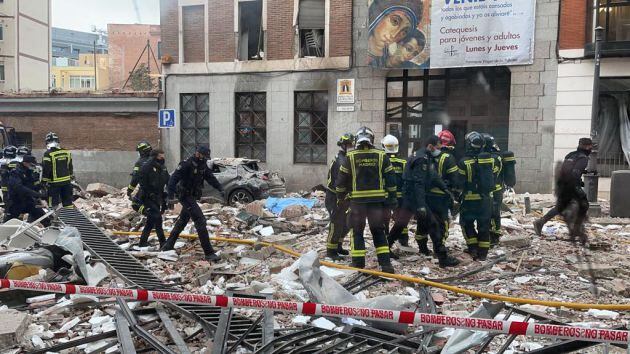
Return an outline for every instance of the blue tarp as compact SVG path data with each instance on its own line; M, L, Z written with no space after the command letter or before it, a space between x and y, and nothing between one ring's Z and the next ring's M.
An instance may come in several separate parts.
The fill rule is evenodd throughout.
M269 197L266 201L266 208L278 216L286 207L293 205L303 205L309 208L309 209L313 207L316 203L316 199L294 198L279 198Z

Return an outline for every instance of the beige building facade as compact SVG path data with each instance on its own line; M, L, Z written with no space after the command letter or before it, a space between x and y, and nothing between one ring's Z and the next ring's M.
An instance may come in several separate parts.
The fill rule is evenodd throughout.
M51 33L51 21L50 0L5 0L0 2L0 92L14 92L47 91L50 83Z

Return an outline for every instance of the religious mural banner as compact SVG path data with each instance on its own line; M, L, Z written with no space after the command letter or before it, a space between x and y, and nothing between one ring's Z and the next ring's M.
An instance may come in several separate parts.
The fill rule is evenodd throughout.
M371 66L379 68L395 68L412 69L512 65L533 64L536 0L369 0L368 60Z

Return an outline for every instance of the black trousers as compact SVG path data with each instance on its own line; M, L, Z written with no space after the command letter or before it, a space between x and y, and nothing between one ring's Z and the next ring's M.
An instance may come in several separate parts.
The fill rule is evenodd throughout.
M140 245L146 245L151 232L155 229L160 245L164 244L166 239L163 228L163 222L161 210L161 201L147 198L145 199L135 200L132 204L133 209L146 216L146 221L140 239Z
M385 208L384 222L386 235L388 240L388 243L390 247L397 241L399 241L401 245L407 246L408 244L409 236L408 223L404 225L402 229L394 240L390 235L390 226L392 219L394 223L400 218L400 214L402 209L400 201L399 206L393 210L389 208Z
M48 185L48 203L49 207L53 208L61 203L64 208L73 208L73 188L71 184L65 184L61 185Z
M589 203L585 192L581 187L569 186L559 186L557 188L557 195L556 206L549 211L542 219L544 224L556 216L563 215L565 221L569 229L570 235L574 236L582 234L582 227L589 208ZM574 201L577 205L577 211L571 214L567 213L569 207Z
M184 196L179 198L179 200L183 208L175 225L171 232L169 237L166 242L166 246L174 247L176 241L191 218L197 231L197 232L200 243L206 256L215 253L209 239L209 235L206 224L206 219L196 200L193 196Z
M460 216L460 223L464 237L469 248L470 249L477 248L486 249L486 250L490 248L490 232L493 200L488 196L483 198L480 200L465 200L462 204Z
M493 192L493 201L491 221L491 233L495 234L499 238L501 234L501 209L503 201L503 196L504 192L502 189L497 191Z
M448 203L446 206L446 214L441 213L439 208L432 209L428 207L428 215L424 218L422 218L417 215L417 223L416 240L419 242L424 242L428 239L427 235L430 236L433 246L434 252L439 256L447 253L444 243L445 239L444 235L448 233ZM394 225L390 231L390 236L394 237L401 232L415 214L416 213L405 207L401 207L398 215L399 219L395 221ZM446 232L444 228L446 224Z
M30 205L15 206L11 206L7 209L5 213L3 222L6 222L12 219L19 219L22 214L28 214L28 222L31 223L40 218L46 214L42 208L38 208L35 204L28 204ZM50 218L47 218L41 221L41 223L44 227L49 227L51 224Z
M349 231L348 221L347 223L348 215L349 203L345 202L340 204L338 202L336 193L326 190L325 206L329 214L330 220L327 241L327 249L336 250L342 245L345 238Z
M389 247L385 232L384 217L385 208L383 203L357 203L353 202L350 207L351 221L353 231L351 247L351 255L354 264L365 264L366 249L364 237L364 231L367 219L373 239L379 264L382 265L390 265L390 260Z

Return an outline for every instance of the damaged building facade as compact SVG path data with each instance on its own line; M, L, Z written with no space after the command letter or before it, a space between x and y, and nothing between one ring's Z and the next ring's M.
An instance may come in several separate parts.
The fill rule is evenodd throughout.
M408 155L423 138L442 128L452 129L461 144L467 131L476 130L493 133L502 149L511 149L517 157L518 191L550 192L552 188L558 66L556 51L559 5L557 0L537 1L533 63L529 65L474 68L408 70L377 69L368 65L368 37L369 25L368 2L347 0L209 0L161 0L162 55L164 80L163 95L160 108L176 109L177 115L176 128L165 131L163 145L171 157L171 167L175 167L176 157L187 158L196 144L209 143L214 156L233 156L255 158L264 161L270 170L278 170L286 177L288 190L308 189L325 181L328 164L337 152L336 141L341 134L355 131L364 124L375 130L378 142L388 132L400 137L403 155ZM338 80L354 79L354 104L338 103Z
M630 78L628 70L630 61L630 2L600 1L595 6L593 1L579 0L564 0L562 4L559 37L559 55L556 120L556 133L554 153L555 160L561 160L574 146L579 136L590 136L594 81L594 49L595 29L602 26L602 50L601 71L599 83L599 112L597 122L594 126L599 135L598 170L603 177L610 177L612 172L616 170L629 168L627 160L630 156L630 121L628 117L628 105L630 101ZM604 180L599 192L607 187L608 182Z

